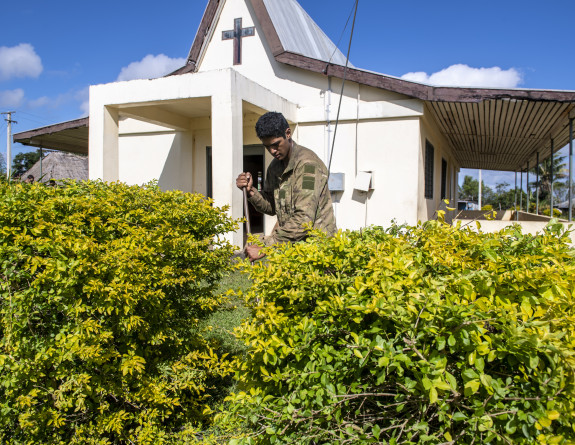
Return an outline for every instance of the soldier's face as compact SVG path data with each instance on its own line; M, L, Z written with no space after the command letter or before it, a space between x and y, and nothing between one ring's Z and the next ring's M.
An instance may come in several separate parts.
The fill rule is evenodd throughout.
M289 160L290 153L291 149L291 129L287 128L285 137L273 137L261 139L264 146L273 157L281 161L285 161Z

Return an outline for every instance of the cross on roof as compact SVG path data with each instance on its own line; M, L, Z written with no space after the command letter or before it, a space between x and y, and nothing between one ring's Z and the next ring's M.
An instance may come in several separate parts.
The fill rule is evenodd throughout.
M224 31L222 33L222 40L227 40L234 39L234 65L240 65L242 62L242 37L255 36L255 27L242 28L242 18L236 18L234 21L234 30Z

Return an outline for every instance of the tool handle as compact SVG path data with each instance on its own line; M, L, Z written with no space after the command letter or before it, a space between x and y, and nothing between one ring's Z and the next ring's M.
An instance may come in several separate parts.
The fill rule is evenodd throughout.
M249 211L247 195L247 190L245 186L241 189L243 190L244 206L244 212L246 220L246 230L248 235L251 234L251 229Z

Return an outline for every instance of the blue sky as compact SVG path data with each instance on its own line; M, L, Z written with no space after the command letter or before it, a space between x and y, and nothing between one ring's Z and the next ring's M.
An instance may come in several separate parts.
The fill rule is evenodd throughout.
M182 65L189 51L208 0L169 1L118 1L102 0L95 2L29 0L7 3L3 9L2 33L0 37L0 111L15 111L13 133L87 116L88 85L140 77L158 77ZM350 60L356 67L434 84L492 86L545 89L575 90L575 60L570 56L575 2L571 0L551 0L547 2L527 0L468 2L446 0L433 2L421 0L398 2L383 0L360 0ZM341 36L355 0L298 0L302 6L345 54L349 37L349 27ZM485 183L492 186L501 181L513 182L513 173L486 172L483 176ZM0 154L6 155L6 123L3 118L0 122ZM469 174L477 178L477 171L461 170L460 177ZM12 147L15 153L29 149L17 144Z

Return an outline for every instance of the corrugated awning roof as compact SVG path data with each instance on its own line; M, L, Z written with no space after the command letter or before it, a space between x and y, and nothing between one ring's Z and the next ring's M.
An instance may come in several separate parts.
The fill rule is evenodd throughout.
M76 153L88 154L89 126L89 117L83 118L52 125L15 134L12 140L21 144L40 148L44 148Z
M467 168L513 171L525 169L528 163L531 167L536 164L538 152L540 161L550 156L552 139L555 152L569 142L569 118L572 114L575 104L562 102L549 102L510 99L493 99L474 103L458 102L427 102L428 108L438 124L442 132L450 142L454 149L454 155L462 167Z

